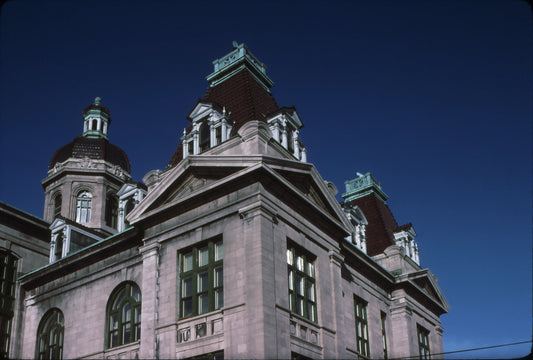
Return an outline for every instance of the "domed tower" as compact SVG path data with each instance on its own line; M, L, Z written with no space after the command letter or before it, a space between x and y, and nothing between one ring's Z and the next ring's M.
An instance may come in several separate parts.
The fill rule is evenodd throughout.
M44 219L51 222L58 217L65 218L95 230L103 235L109 235L117 232L118 222L118 199L117 194L122 186L131 180L130 171L130 163L126 154L123 150L108 141L108 131L111 120L109 109L101 105L101 100L98 96L83 112L83 134L57 150L51 158L47 176L42 182L45 193Z

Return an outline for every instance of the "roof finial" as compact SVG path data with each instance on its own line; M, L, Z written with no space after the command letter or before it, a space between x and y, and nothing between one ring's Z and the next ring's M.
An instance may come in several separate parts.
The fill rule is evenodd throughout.
M237 42L238 41L233 41L232 44L234 49L238 47L239 46Z
M95 100L94 104L98 106L100 106L101 102L101 98L100 97L96 97Z

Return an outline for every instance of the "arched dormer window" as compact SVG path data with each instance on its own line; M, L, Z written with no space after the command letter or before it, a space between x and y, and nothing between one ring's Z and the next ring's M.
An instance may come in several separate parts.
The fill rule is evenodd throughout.
M120 285L114 290L109 299L106 312L107 316L107 330L106 339L107 348L111 348L140 340L141 330L141 292L138 286L132 282L127 282Z
M105 218L106 224L106 225L115 229L117 229L118 221L118 200L116 196L112 194L109 194L106 198Z
M208 120L206 120L201 123L199 133L200 133L200 137L199 142L200 152L204 152L210 148L210 127L207 121Z
M36 358L39 359L62 359L63 351L64 318L62 312L58 309L51 309L43 317L39 325L37 335Z
M87 191L83 191L78 194L77 198L76 209L76 222L81 223L86 223L90 222L91 214L91 208L92 194Z
M54 201L53 214L53 218L54 220L57 216L61 215L62 200L62 196L60 193L55 196Z

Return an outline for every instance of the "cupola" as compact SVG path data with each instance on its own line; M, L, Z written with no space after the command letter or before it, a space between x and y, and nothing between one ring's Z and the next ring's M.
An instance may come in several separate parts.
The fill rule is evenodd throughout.
M84 123L84 127L83 136L90 138L103 138L108 139L108 130L111 120L110 114L109 110L105 107L101 105L101 98L96 96L94 103L85 108L83 112Z
M389 198L382 190L382 185L373 177L371 173L362 174L358 172L356 178L345 182L346 192L342 196L345 201L351 201L368 195L374 193L381 201L385 202Z

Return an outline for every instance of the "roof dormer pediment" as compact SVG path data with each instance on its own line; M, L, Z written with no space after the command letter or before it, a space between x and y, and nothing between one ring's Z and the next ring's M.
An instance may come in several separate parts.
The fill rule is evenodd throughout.
M437 283L435 276L428 269L424 269L419 271L402 275L396 279L399 284L405 283L409 283L417 289L420 293L425 295L437 304L441 309L443 313L448 312L450 307L441 290Z
M200 99L195 106L187 116L190 121L195 122L208 116L214 111L217 111L221 116L222 110L219 106L211 102L207 102Z

